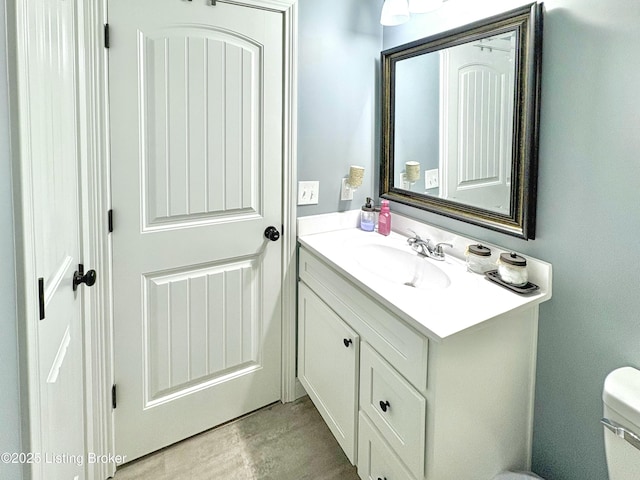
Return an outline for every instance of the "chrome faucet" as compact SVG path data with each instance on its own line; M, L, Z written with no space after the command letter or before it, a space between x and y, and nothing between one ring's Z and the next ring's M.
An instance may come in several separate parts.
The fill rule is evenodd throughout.
M412 230L409 231L413 233L413 236L407 239L407 242L411 247L415 251L420 255L440 261L446 260L443 247L454 247L450 243L441 242L433 245L431 240L427 239L422 239L417 233Z

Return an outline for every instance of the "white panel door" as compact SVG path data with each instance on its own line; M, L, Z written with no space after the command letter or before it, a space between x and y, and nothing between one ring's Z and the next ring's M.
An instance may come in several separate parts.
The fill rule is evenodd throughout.
M477 41L447 49L443 54L443 77L448 93L444 100L447 120L443 126L443 134L447 153L443 161L448 165L443 169L446 198L460 202L474 205L501 213L508 213L510 206L510 182L512 151L514 80L515 65L514 61L515 35L507 38L493 38L489 46L483 46Z
M109 50L112 180L114 220L113 249L115 376L118 402L115 412L116 453L133 459L280 399L281 391L281 242L268 241L263 234L268 226L282 227L283 21L280 13L219 2L214 7L209 0L108 0L112 43Z
M28 111L24 114L28 122L22 134L23 138L28 138L28 147L23 150L23 175L31 174L31 204L33 211L32 224L24 226L33 230L36 275L42 297L39 310L41 319L33 318L37 349L37 359L30 367L31 375L37 369L40 396L33 403L39 406L39 422L33 417L32 431L35 457L25 459L32 464L34 478L69 480L85 478L84 424L82 296L85 286L73 290L73 275L80 262L80 220L78 178L78 128L76 112L77 100L75 23L76 18L75 2L52 0L35 0L26 4L24 12L29 23L23 61L28 65L29 77L20 87L28 91Z

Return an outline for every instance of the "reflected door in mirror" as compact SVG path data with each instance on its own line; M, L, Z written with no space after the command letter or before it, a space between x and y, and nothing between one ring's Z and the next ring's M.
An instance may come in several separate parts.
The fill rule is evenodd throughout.
M442 145L440 163L442 182L440 197L494 211L508 214L510 207L513 126L515 31L502 34L461 45L441 51L442 100L441 117Z

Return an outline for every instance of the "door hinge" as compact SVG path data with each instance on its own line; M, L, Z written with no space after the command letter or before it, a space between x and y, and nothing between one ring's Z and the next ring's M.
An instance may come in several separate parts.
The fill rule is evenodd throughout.
M113 384L112 386L111 393L112 409L116 409L117 405L117 393L116 384Z
M44 282L44 278L40 277L41 278L38 278L39 312L39 320L43 320L45 317L45 301Z
M108 49L109 47L110 49L110 36L109 25L107 22L104 26L104 47Z
M113 232L113 211L111 208L108 212L108 232L111 233Z

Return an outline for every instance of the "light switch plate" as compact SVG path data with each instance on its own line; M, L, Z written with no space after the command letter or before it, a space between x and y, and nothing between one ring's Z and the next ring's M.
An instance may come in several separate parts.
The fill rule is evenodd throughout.
M319 190L319 181L298 181L298 205L305 205L318 204Z

